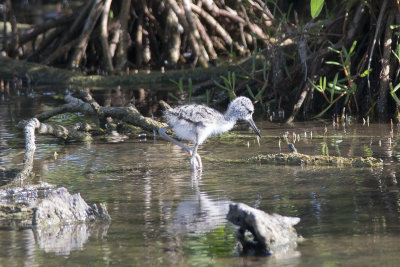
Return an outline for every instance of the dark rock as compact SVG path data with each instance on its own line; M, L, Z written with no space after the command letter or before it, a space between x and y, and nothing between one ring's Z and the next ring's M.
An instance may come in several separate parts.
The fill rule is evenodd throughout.
M270 255L273 251L297 247L297 243L301 238L297 234L293 226L300 222L300 218L282 216L278 214L269 214L257 209L249 207L248 205L241 203L232 203L229 207L229 211L227 215L227 219L234 224L240 227L236 233L238 240L242 246L241 253L246 254ZM246 235L246 231L250 232L251 236Z

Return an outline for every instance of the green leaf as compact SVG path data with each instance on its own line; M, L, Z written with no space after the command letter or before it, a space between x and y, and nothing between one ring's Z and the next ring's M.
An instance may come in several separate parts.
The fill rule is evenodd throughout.
M313 119L318 118L325 114L332 106L334 104L331 104L329 105L322 111L320 113L313 117Z
M174 99L174 100L178 102L179 101L181 100L170 92L168 92L168 96L169 96Z
M233 91L235 88L236 76L235 72L232 72L232 87Z
M354 41L350 49L349 54L352 54L354 51L357 44L357 41Z
M227 90L229 90L230 84L230 80L229 80L225 77L224 76L220 76L220 77L224 82L225 86L221 87ZM228 71L228 78L230 74Z
M336 53L340 54L341 52L338 50L331 47L328 47L328 51L329 50Z
M250 79L250 76L241 74L236 74L236 76L242 79L246 79L246 80Z
M228 90L225 86L216 81L214 81L215 85L216 85L221 88L223 89Z
M193 79L189 78L188 83L189 89L189 93L188 97L189 103L191 103L192 91L193 90L192 85L192 80Z
M251 99L256 99L252 91L248 85L246 85L247 91L248 89L249 95L253 98Z
M263 61L263 78L265 82L267 79L267 62L265 61Z
M347 105L348 102L350 97L350 94L346 94L345 101L343 102Z
M332 61L326 61L325 63L331 65L335 65L340 66L342 65L338 62Z
M399 62L400 60L400 45L399 45L396 50L397 51L392 50L392 54L396 57Z
M390 82L391 91L396 92L400 87L400 83L398 84L392 89L392 85Z
M253 74L256 70L256 62L258 51L256 48L254 55L252 57L252 68L251 73Z
M183 81L184 77L182 76L178 81L178 82L171 79L169 79L169 81L175 84L178 88L181 93L183 93Z
M210 89L207 89L206 92L206 102L207 106L210 106Z
M400 102L400 101L396 94L395 95L395 91L391 90L390 93L393 98L395 101L395 102L399 104Z
M310 3L311 10L311 14L312 18L316 18L320 13L322 11L323 3L324 5L324 0L311 0Z
M262 95L266 89L266 87L263 87L257 94L255 97L257 99L261 101L262 101Z
M324 92L321 87L313 83L313 81L307 77L307 79L315 89L322 93Z
M372 68L368 69L367 69L362 73L361 73L360 77L364 77L368 75L372 72Z

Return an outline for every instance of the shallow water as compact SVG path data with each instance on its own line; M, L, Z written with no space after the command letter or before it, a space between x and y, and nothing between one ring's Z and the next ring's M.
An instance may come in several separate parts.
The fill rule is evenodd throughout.
M64 227L50 232L27 229L0 229L0 266L75 266L79 265L160 266L299 266L344 265L348 266L397 265L400 258L400 205L397 164L399 131L396 126L391 134L390 125L380 124L363 125L355 124L335 128L328 122L298 123L290 126L256 120L263 136L259 147L253 134L249 131L249 139L239 140L216 137L208 140L198 151L203 158L204 169L201 178L191 176L188 156L178 147L156 137L131 139L121 143L94 142L90 144L64 143L50 137L38 136L34 165L35 181L43 181L65 187L72 193L79 193L89 204L105 202L112 218L111 225ZM276 254L270 257L239 257L235 251L235 227L225 220L229 202L242 202L270 213L300 217L301 221L295 228L305 239L295 250ZM296 132L296 147L299 152L312 155L324 153L343 156L373 156L383 158L386 165L380 169L361 168L314 167L224 163L206 160L245 158L260 152L267 153L290 152L282 138L286 131L291 137ZM14 126L19 119L28 117L42 108L43 103L35 98L15 101L11 99L0 101L0 166L4 168L21 167L24 149L23 136Z

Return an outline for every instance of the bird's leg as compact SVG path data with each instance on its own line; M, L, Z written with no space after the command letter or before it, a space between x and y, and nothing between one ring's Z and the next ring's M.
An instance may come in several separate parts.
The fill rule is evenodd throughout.
M161 137L162 137L166 140L170 141L179 146L189 153L191 156L192 154L192 149L191 149L187 146L186 146L169 136L165 133L166 131L172 129L171 125L166 127L163 127L159 129L159 133Z
M163 127L159 129L159 132L160 136L166 140L170 141L184 149L184 150L188 152L191 157L191 167L194 169L201 169L202 167L202 163L200 155L197 154L198 143L197 145L196 143L194 149L192 149L189 147L184 145L166 134L166 131L171 129L174 127L168 126L167 127Z
M202 163L200 155L197 152L197 151L199 144L197 143L196 142L193 150L191 154L191 165L192 169L202 169Z

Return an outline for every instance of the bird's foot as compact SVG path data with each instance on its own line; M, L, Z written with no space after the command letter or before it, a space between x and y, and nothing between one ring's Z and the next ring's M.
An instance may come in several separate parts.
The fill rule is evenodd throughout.
M196 153L197 154L191 155L191 161L190 159L191 167L194 170L202 169L202 163L200 155Z

